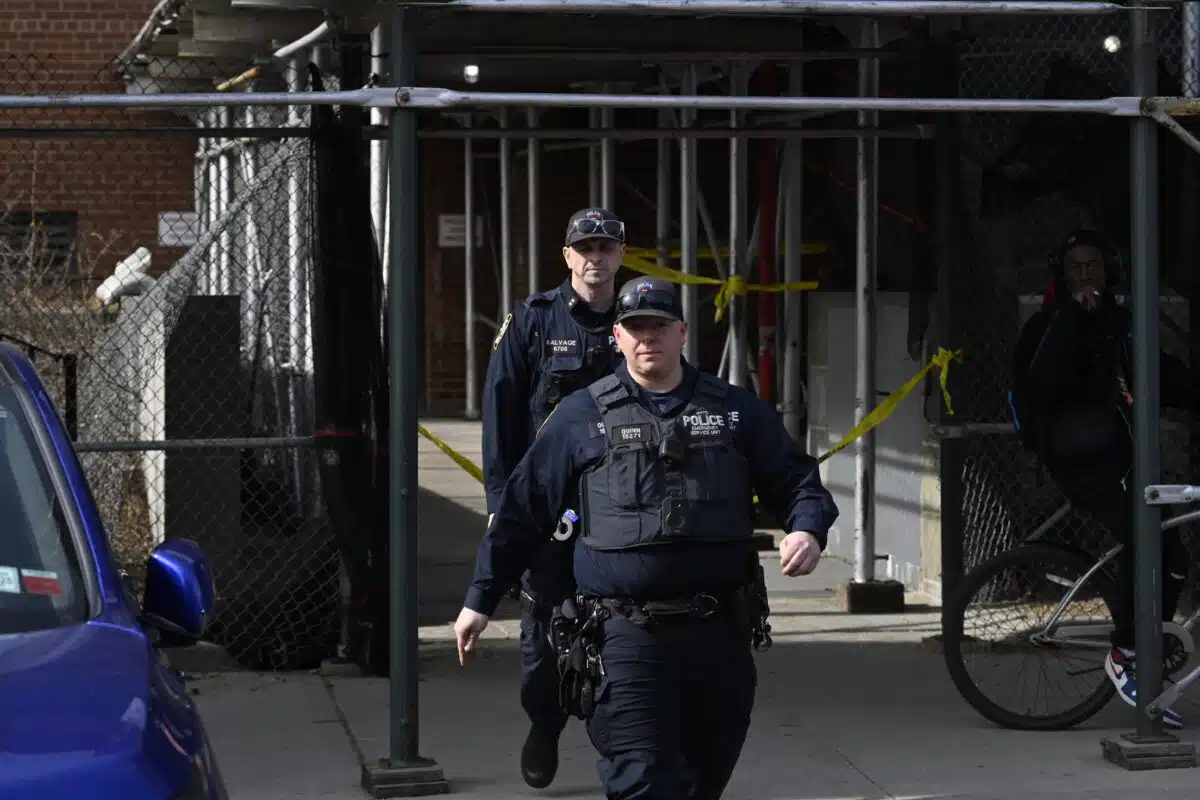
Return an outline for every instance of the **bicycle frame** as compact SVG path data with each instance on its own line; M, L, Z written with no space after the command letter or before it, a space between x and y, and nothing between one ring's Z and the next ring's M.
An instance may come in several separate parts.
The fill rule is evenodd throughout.
M1123 545L1119 544L1109 550L1082 576L1072 584L1070 589L1054 610L1042 631L1032 635L1031 640L1036 644L1051 643L1107 650L1111 645L1108 637L1114 627L1111 623L1092 625L1065 625L1060 628L1056 624L1059 618L1082 587L1121 552ZM1174 633L1183 643L1189 658L1194 650L1193 632L1200 623L1200 609L1197 609L1182 625L1172 622L1163 623L1164 631ZM1163 707L1172 703L1187 686L1200 678L1200 665L1153 702ZM1070 503L1065 503L1025 539L1026 543L1038 540L1071 511ZM1196 498L1181 492L1170 493L1162 491L1168 487L1147 487L1147 494L1156 489L1155 498L1166 497L1155 504L1164 504L1200 501L1200 487L1196 487ZM1167 530L1200 519L1200 510L1177 515L1162 521L1161 528Z

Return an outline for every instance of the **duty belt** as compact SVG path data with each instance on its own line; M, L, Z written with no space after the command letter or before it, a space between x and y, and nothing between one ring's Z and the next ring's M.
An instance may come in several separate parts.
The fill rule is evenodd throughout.
M741 592L729 590L717 593L699 593L689 596L644 601L627 598L600 598L596 602L613 614L632 619L643 617L654 620L703 619L730 612L736 607L741 596Z

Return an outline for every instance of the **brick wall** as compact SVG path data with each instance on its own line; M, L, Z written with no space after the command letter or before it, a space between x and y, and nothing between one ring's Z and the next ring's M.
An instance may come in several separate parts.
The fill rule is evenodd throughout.
M426 295L426 411L434 415L460 415L465 407L464 256L463 250L437 247L437 215L464 212L463 142L456 140L424 140L421 155L424 191ZM543 149L540 162L539 207L540 290L555 286L567 276L561 253L566 222L572 212L588 204L588 157L586 149ZM625 221L631 246L655 247L657 179L656 142L650 140L616 144L614 211ZM475 208L484 218L483 245L475 254L475 304L478 314L503 319L499 293L499 165L495 140L476 141ZM517 154L525 148L525 140L515 140L510 144L513 173L509 183L511 192L513 297L518 302L528 294L528 256L526 160ZM721 245L728 241L728 143L722 140L699 140L698 158L701 189L708 206ZM700 337L701 368L715 372L720 360L727 325L713 322L712 290L701 286L701 330L691 332ZM481 390L494 331L482 322L473 327L477 352L477 385ZM678 146L671 142L672 238L678 243ZM654 117L639 117L637 112L617 111L618 126L654 127ZM579 123L566 115L545 115L544 127L567 127ZM756 170L751 162L749 207L751 216L757 203ZM717 276L712 262L701 262L701 273ZM623 269L617 284L636 275ZM708 248L708 241L701 230L700 248Z
M154 270L167 268L184 251L157 247L157 216L160 211L193 210L193 157L197 141L191 136L92 136L3 138L0 143L0 185L3 189L3 209L76 212L79 220L79 254L84 270L93 267L103 279L119 260L139 245L152 248ZM154 0L5 0L0 10L0 93L123 92L125 87L112 68L113 61L132 40L154 6ZM112 128L190 127L190 123L169 112L87 109L0 111L0 127Z

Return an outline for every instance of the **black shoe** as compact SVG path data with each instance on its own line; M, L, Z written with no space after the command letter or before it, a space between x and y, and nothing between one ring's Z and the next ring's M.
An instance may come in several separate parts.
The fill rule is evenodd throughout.
M548 787L554 779L558 766L558 734L551 734L533 725L526 739L521 752L521 770L523 779L530 787L539 789Z

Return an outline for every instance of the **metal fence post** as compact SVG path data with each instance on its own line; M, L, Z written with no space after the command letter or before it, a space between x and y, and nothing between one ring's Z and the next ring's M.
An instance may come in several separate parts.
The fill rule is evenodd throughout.
M1161 557L1160 510L1143 502L1143 488L1159 479L1159 281L1157 124L1146 116L1133 121L1131 135L1132 265L1134 396L1133 418L1134 432L1134 532L1136 575L1135 592L1137 675L1139 684L1137 735L1142 738L1162 735L1161 717L1151 718L1146 712L1148 703L1162 692ZM1153 96L1156 90L1156 50L1145 11L1131 11L1132 93L1141 96Z
M419 755L418 674L418 615L417 434L420 385L418 341L423 290L418 265L421 238L416 117L411 111L392 110L389 127L390 251L387 311L389 386L389 653L390 713L388 758L363 765L362 785L372 797L418 796L447 793L450 789L438 764ZM396 7L392 12L390 67L393 81L411 85L415 78L416 42L404 11Z

